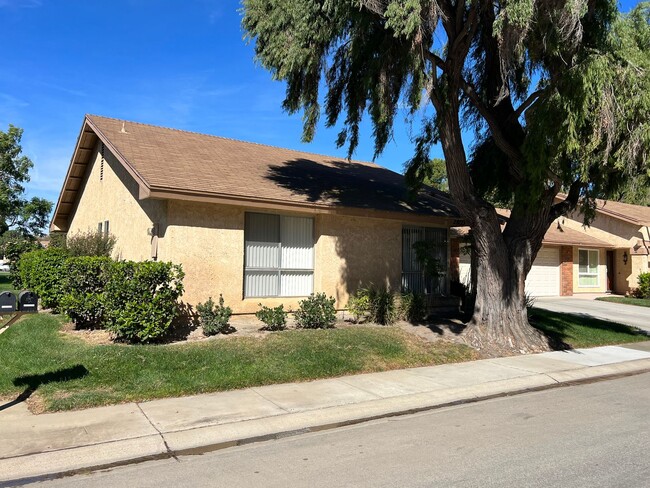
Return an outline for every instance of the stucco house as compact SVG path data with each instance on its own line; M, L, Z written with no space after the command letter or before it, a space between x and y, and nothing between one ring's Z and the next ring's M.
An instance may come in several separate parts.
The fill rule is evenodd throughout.
M638 274L650 271L650 208L610 201L597 200L596 216L590 226L583 226L584 218L579 212L558 219L551 225L544 238L543 245L526 280L526 292L532 296L571 296L575 294L611 293L626 294L638 286ZM468 232L468 228L455 228L451 241L451 275L466 283L470 281L470 255L462 251L463 235ZM507 210L500 210L503 219L507 220L509 214Z
M94 229L113 234L117 239L115 257L134 260L154 259L182 264L186 275L184 301L192 305L221 294L235 313L253 313L262 305L296 307L297 301L315 291L336 297L338 308L344 308L351 293L369 283L389 286L392 290L409 289L443 294L449 289L449 227L457 223L458 213L445 193L432 190L410 199L402 175L371 163L343 160L325 156L97 116L85 116L52 221L51 230L72 233ZM425 284L413 253L413 241L429 241L444 269L436 282Z

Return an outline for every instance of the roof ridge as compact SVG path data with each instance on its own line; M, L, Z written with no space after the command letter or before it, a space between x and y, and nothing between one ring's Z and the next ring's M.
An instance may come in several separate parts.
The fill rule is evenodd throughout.
M94 117L129 123L149 127L174 131L219 139L271 148L286 151L341 160L354 163L366 164L384 169L403 176L403 174L397 172L373 162L354 159L340 158L331 155L306 151L277 146L263 143L238 139L182 129L140 122L119 118L87 113L85 117Z

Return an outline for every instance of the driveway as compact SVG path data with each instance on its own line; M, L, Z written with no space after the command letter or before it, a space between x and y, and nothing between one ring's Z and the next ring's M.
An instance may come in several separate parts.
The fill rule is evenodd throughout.
M625 324L650 332L650 307L644 307L599 301L593 299L589 299L569 297L540 297L535 299L534 307L544 309L555 312L576 314L609 321Z

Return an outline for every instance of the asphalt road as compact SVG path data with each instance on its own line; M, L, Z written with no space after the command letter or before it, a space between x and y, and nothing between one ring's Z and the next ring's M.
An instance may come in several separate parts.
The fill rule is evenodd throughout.
M650 332L650 307L644 307L579 298L561 297L540 297L535 299L535 307L562 313L569 313L591 317L620 323L633 326L641 329Z
M43 488L66 487L252 487L449 487L647 487L650 474L650 373L642 375L509 397L389 419L318 433L308 434L172 460L154 461L91 474L38 483Z

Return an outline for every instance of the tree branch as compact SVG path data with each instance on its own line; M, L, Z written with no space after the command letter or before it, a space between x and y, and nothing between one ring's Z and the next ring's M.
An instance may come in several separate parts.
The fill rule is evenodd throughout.
M557 218L568 213L576 208L582 190L585 186L585 183L579 180L575 180L571 185L568 193L566 197L563 201L553 205L550 210L549 215L549 224Z
M511 117L513 120L517 120L521 115L544 95L545 95L548 89L539 89L532 93L515 111Z

